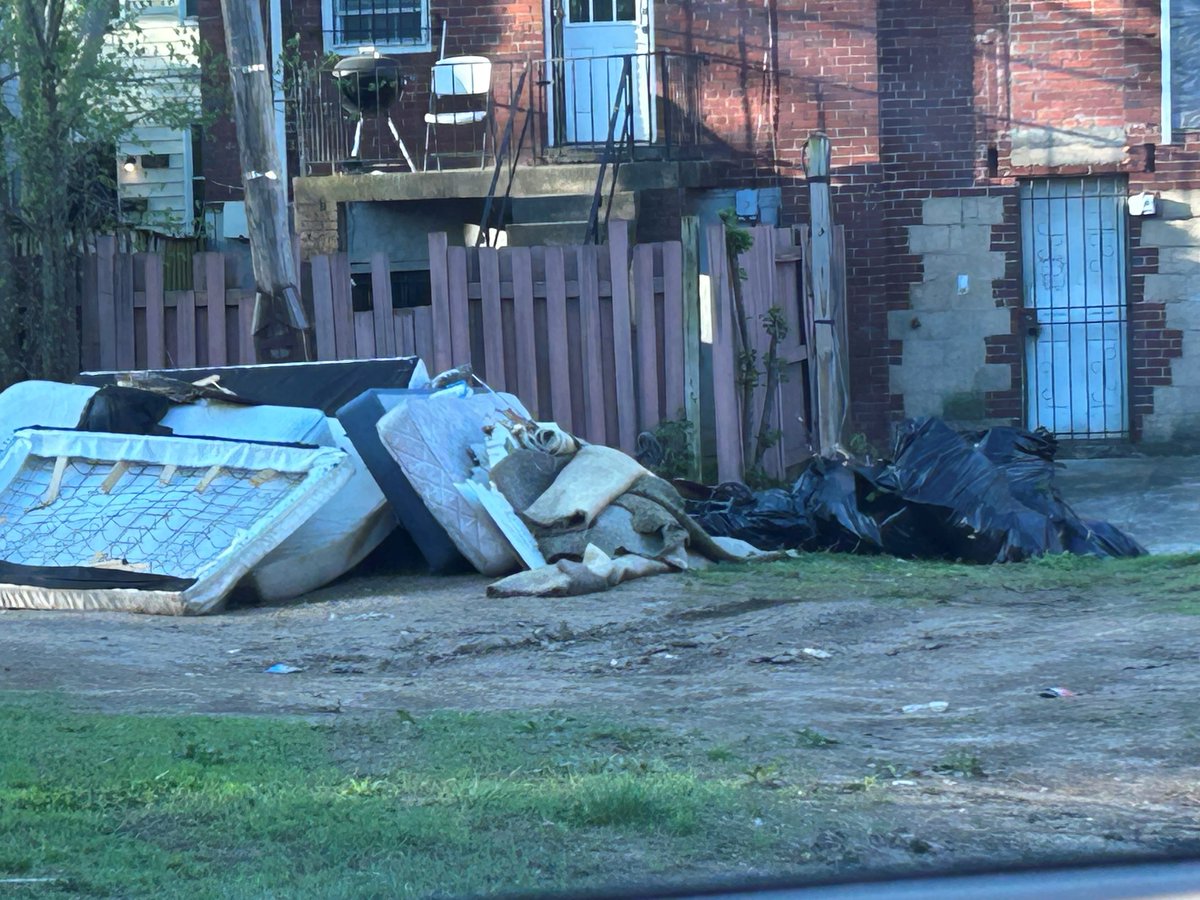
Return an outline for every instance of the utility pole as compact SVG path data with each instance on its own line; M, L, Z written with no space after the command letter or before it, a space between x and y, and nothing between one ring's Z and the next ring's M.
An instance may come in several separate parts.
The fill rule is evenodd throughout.
M296 261L293 257L287 206L287 186L281 178L280 152L285 148L276 148L273 98L273 74L268 62L261 10L258 0L221 0L230 72L256 296L252 328L257 362L297 361L310 359L309 325L299 293Z
M810 369L814 404L816 411L816 435L818 452L827 455L840 450L843 443L848 404L846 327L844 307L834 293L832 273L833 257L833 227L829 182L831 151L829 140L825 134L818 132L810 136L806 144L805 169L810 191L810 281L814 326L814 333L811 337L813 357Z

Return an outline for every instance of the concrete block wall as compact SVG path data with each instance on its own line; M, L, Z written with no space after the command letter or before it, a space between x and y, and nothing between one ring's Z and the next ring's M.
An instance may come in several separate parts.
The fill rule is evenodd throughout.
M922 223L908 226L908 251L921 259L922 280L909 287L909 307L888 312L889 336L902 345L900 360L891 366L890 391L901 396L905 416L935 415L968 425L980 424L988 420L988 397L991 392L1005 392L1012 388L1012 369L1004 363L988 362L988 338L1009 333L1012 319L1004 305L997 305L993 285L1006 275L1005 253L992 249L992 227L1003 224L1003 198L986 196L956 197L933 197L922 201Z

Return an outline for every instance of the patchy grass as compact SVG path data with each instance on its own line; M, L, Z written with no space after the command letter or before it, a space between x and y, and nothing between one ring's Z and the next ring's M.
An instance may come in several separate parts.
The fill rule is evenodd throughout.
M798 559L761 564L723 565L695 572L689 576L699 584L737 586L741 595L767 601L864 599L919 604L969 600L975 592L1008 591L1016 597L1034 597L1043 592L1067 592L1085 599L1091 592L1122 593L1155 602L1156 608L1200 615L1200 554L1150 556L1131 559L1107 560L1064 554L1014 564L990 565L902 560L890 557L824 553L812 553Z
M259 718L103 715L70 712L53 701L6 703L0 697L0 727L6 748L0 756L0 878L52 878L58 881L11 889L33 896L376 897L477 893L660 880L665 877L774 870L813 861L830 816L799 793L755 790L776 777L748 778L733 752L696 736L682 737L642 726L555 715L442 713L416 718L404 712L383 720L310 721ZM869 844L873 818L861 833L839 820L845 847Z

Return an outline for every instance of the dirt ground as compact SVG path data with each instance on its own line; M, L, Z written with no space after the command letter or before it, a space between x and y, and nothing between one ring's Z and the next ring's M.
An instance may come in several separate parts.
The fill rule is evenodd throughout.
M1200 848L1200 677L1200 619L1127 594L1101 576L1071 589L1013 590L998 582L941 591L936 598L864 596L847 582L844 599L827 583L815 600L800 564L793 573L766 578L744 568L732 579L662 576L587 598L489 601L481 578L354 578L288 606L243 609L198 619L12 611L0 612L0 690L66 692L77 706L101 710L353 716L404 709L416 715L435 708L587 710L705 734L768 760L801 753L813 790L872 791L896 821L911 822L913 854L936 854L937 864ZM787 664L754 661L806 647L826 652ZM838 741L824 750L801 749L806 728ZM888 559L872 564L902 581L913 565ZM1037 693L1046 686L1067 686L1078 696L1048 700ZM903 712L905 705L947 702L945 711ZM274 662L302 668L290 676L263 673Z

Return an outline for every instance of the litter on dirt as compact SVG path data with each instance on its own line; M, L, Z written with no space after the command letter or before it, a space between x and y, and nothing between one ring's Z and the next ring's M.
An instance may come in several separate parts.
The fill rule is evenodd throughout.
M1040 697L1052 699L1059 698L1077 697L1077 693L1067 688L1055 686L1042 689L1039 693Z
M268 674L292 674L304 671L303 668L277 662L263 671Z

